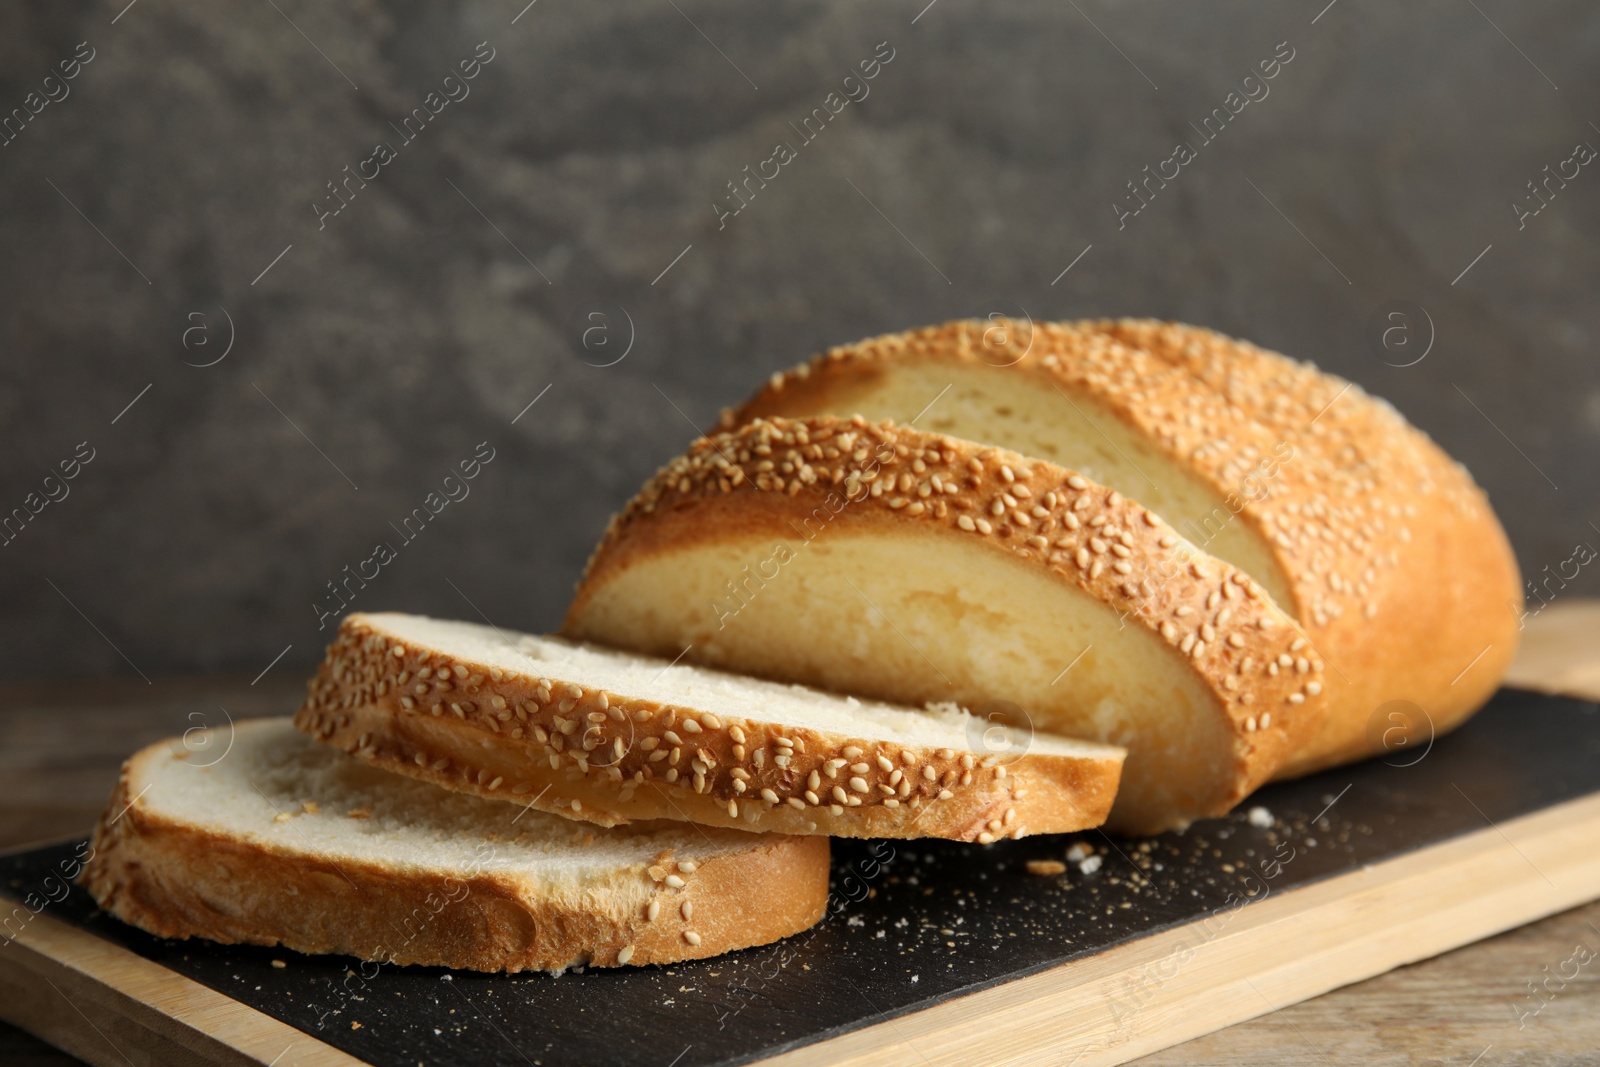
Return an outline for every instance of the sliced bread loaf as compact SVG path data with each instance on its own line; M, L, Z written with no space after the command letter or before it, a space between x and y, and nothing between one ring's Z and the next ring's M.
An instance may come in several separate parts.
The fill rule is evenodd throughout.
M1129 752L1111 821L1122 830L1153 831L1225 811L1272 774L1320 726L1323 681L1305 636L1249 575L1196 549L1153 512L1071 470L1013 453L902 426L825 418L758 421L699 442L659 473L613 521L568 611L566 633L582 639L906 703L953 701L973 708L1001 700L1027 712L1036 728L1122 746Z
M1153 509L1196 545L1250 573L1302 627L1311 645L1306 658L1326 664L1329 710L1320 729L1277 772L1290 776L1370 754L1382 746L1386 725L1370 728L1375 710L1393 699L1414 700L1442 733L1462 721L1493 692L1516 650L1521 581L1504 532L1471 476L1386 404L1348 382L1284 357L1195 327L1139 320L1058 324L1005 321L955 322L843 346L781 376L723 422L729 426L764 417L850 416L917 420L919 426L1068 465Z
M933 713L898 707L480 625L399 614L356 614L345 618L296 720L302 730L379 766L449 787L607 825L658 817L752 830L858 837L932 837L985 841L1032 832L1065 832L1101 825L1116 792L1124 752L1117 748L1012 730L952 707Z
M809 927L823 915L830 875L826 839L760 835L659 823L608 830L440 789L376 769L308 739L283 718L243 722L208 736L153 744L130 758L93 839L93 854L81 879L104 910L157 936L283 946L302 952L347 954L378 962L501 971L673 962L773 941ZM189 765L191 748L226 754L207 767Z

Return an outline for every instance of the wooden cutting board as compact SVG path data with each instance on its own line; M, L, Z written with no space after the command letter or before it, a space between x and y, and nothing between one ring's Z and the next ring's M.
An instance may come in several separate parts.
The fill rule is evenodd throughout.
M1097 832L977 846L937 842L835 842L831 912L818 927L780 944L678 966L499 977L423 968L364 968L352 959L303 957L287 951L159 941L115 922L58 879L80 849L75 841L0 858L0 892L21 902L0 942L0 1016L96 1064L414 1065L607 1063L683 1067L734 1063L920 1065L1026 1062L1089 1065L1123 1061L1600 897L1600 708L1585 700L1506 689L1462 730L1428 744L1425 731L1379 760L1264 789L1235 815L1150 839L1113 839ZM1035 860L1063 862L1063 873L1031 873ZM1091 853L1087 862L1065 860L1075 843Z

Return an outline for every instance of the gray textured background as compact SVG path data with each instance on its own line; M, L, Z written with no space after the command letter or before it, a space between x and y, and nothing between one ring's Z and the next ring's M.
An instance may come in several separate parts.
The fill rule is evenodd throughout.
M1207 324L1317 362L1389 398L1469 466L1490 491L1529 573L1568 559L1579 540L1600 548L1600 369L1592 352L1600 322L1600 164L1591 164L1520 232L1509 203L1582 139L1600 148L1600 13L1590 4L1303 2L1272 4L957 4L838 4L618 3L524 3L186 4L113 2L0 7L0 108L14 108L85 39L97 56L0 154L0 511L16 507L84 439L97 457L0 555L0 674L10 677L260 670L292 643L275 671L301 670L321 653L314 601L345 565L358 562L482 440L497 457L355 603L552 628L605 518L656 468L767 374L832 343L963 315L1020 307L1036 318L1139 313ZM1197 160L1120 232L1110 203L1283 40L1296 57ZM479 78L320 232L312 204L448 72L484 39L497 51ZM756 164L882 40L896 58L792 164L720 231L712 204L745 164ZM1437 340L1421 364L1395 369L1365 337L1373 312L1399 299L1427 309ZM612 347L586 351L579 339L591 310L610 315ZM1590 565L1565 593L1600 591L1600 565Z

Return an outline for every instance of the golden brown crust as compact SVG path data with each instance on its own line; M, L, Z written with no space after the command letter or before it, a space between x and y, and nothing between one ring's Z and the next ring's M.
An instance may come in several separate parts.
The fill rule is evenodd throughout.
M937 360L1036 377L1043 385L1088 396L1208 486L1270 548L1290 586L1292 612L1329 665L1329 711L1321 731L1279 773L1287 777L1370 754L1382 745L1383 731L1367 729L1374 711L1392 699L1413 700L1427 710L1441 733L1459 723L1491 694L1516 650L1520 579L1503 530L1469 475L1389 407L1346 382L1280 356L1191 326L1135 320L1056 324L955 322L842 346L773 380L740 410L723 413L725 427L766 416L842 411L832 400L871 381L897 360ZM1245 492L1253 477L1266 493Z
M1174 821L1225 811L1264 780L1318 727L1323 705L1321 666L1303 635L1249 576L1195 550L1154 513L1072 471L1010 452L901 426L825 418L759 420L700 442L660 471L611 523L568 613L568 631L582 636L585 605L599 587L633 560L736 534L741 526L764 529L803 520L832 496L852 502L836 512L832 522L904 531L914 526L979 543L1038 569L1039 576L1080 590L1160 638L1212 698L1234 741L1232 767L1211 769L1228 781L1207 784L1205 810L1180 813Z
M1471 474L1387 404L1356 385L1304 363L1206 329L1161 321L1125 319L1078 324L1133 346L1196 377L1246 415L1327 463L1326 496L1340 501L1335 536L1352 550L1307 575L1301 617L1310 619L1320 645L1345 675L1331 679L1343 691L1317 739L1282 772L1286 778L1368 755L1381 748L1383 733L1367 729L1371 715L1389 700L1406 699L1422 705L1439 733L1454 728L1492 695L1516 653L1523 596L1520 573L1505 532ZM1375 574L1364 590L1365 562ZM1382 537L1386 521L1396 537Z
M557 970L574 965L612 966L672 963L778 940L812 926L824 913L830 876L826 838L752 835L750 848L717 855L681 869L665 851L651 864L618 869L604 884L567 897L537 896L491 871L451 872L347 858L335 862L283 845L222 832L152 811L139 797L159 761L171 759L172 744L160 742L130 758L94 835L92 856L81 878L102 909L158 937L283 946L300 952L349 954L376 963L414 964L488 971Z
M1097 758L1028 752L1011 761L941 748L899 744L665 705L563 679L514 672L405 642L384 627L382 616L347 616L311 686L295 722L304 732L386 769L455 789L609 826L637 819L674 819L754 831L858 837L933 837L981 841L1090 828L1104 823L1116 792L1122 760L1110 751Z

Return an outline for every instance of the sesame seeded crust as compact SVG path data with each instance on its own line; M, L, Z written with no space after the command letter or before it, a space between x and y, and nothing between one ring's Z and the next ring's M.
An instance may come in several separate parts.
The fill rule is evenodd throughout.
M753 831L872 838L934 837L975 842L1101 826L1110 810L1121 772L1122 751L1097 745L1081 756L1030 750L1015 758L817 730L760 717L759 706L743 717L672 705L590 685L588 680L513 670L405 639L396 633L398 616L353 614L342 623L295 722L302 731L385 769L454 789L612 827L636 819L672 819Z
M1050 693L1053 706L1027 706L1037 728L1128 745L1130 753L1112 826L1150 832L1226 811L1267 778L1318 727L1324 707L1323 680L1301 632L1250 576L1193 548L1153 512L1075 472L996 448L886 423L822 418L758 420L700 442L659 472L611 523L569 610L564 632L579 638L627 642L610 613L622 611L605 589L635 567L658 563L720 539L790 537L822 506L837 512L817 542L837 545L849 534L903 539L904 567L915 570L920 537L936 537L999 556L1015 566L1017 581L1045 583L1038 591L1090 598L1091 610L1143 631L1143 639L1160 645L1161 669L1179 675L1205 696L1199 714L1213 717L1230 742L1220 761L1194 754L1182 802L1162 811L1141 800L1140 751L1126 737L1097 734L1091 710L1073 706L1079 677L1066 670ZM926 670L851 678L876 696L909 704L931 699ZM695 605L686 603L666 628L681 647L700 638ZM817 684L818 678L788 676L798 662L776 655L758 673ZM951 678L958 701L1009 697ZM713 584L702 601L722 594ZM687 657L704 654L691 644Z
M1248 569L1300 623L1314 651L1328 666L1329 709L1321 730L1278 771L1285 778L1368 755L1382 744L1382 732L1367 729L1374 711L1392 699L1411 699L1426 709L1439 733L1458 725L1491 694L1515 652L1521 580L1502 528L1470 476L1387 405L1335 376L1194 326L1138 320L1058 324L955 322L843 346L774 379L743 408L724 413L724 426L770 415L886 415L881 405L892 375L908 368L978 371L997 379L1027 378L1062 394L1065 416L1087 408L1125 427L1206 489L1215 502L1202 522L1218 539L1210 550ZM1019 445L1019 430L997 419L983 441ZM1118 486L1141 498L1154 487L1136 477ZM1176 524L1180 516L1147 499Z
M94 835L92 856L80 879L103 910L156 936L287 947L299 952L345 954L380 963L413 964L487 971L560 970L573 965L611 966L656 964L703 958L789 936L813 925L824 913L830 876L827 839L750 834L748 846L703 854L696 831L684 828L681 845L590 879L580 891L544 890L510 873L307 853L295 832L268 819L260 831L243 833L210 826L205 813L180 813L154 806L144 792L160 775L196 773L173 763L177 739L145 748L128 761ZM293 733L286 719L237 724L241 733L267 728ZM582 839L548 846L581 854ZM610 832L597 828L576 836L590 840Z
M1137 348L1196 377L1249 417L1327 463L1326 498L1339 502L1319 518L1315 541L1345 549L1318 557L1299 588L1298 614L1349 680L1334 675L1331 684L1346 691L1314 742L1281 773L1284 778L1370 755L1382 741L1366 729L1371 712L1391 699L1410 699L1425 708L1439 734L1454 728L1492 695L1516 654L1523 594L1519 569L1503 528L1471 474L1382 399L1316 367L1204 328L1152 320L1122 319L1078 324Z

